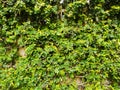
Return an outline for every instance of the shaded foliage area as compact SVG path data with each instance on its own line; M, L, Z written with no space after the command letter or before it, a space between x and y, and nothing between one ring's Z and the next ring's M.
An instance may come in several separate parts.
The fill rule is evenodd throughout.
M84 0L65 0L63 4L60 4L60 0L0 0L0 89L3 90L56 90L77 90L79 85L75 82L77 77L83 77L81 81L85 90L108 90L118 90L120 87L120 43L120 2L117 0L90 0L90 3ZM108 83L106 84L106 80Z

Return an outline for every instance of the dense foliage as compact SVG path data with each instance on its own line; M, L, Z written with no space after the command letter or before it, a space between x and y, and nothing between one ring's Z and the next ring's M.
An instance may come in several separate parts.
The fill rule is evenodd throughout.
M120 4L119 0L91 0L88 2L90 0L64 0L64 3L60 4L60 0L0 0L0 89L3 90L78 90L78 88L83 88L86 90L120 90L120 16Z

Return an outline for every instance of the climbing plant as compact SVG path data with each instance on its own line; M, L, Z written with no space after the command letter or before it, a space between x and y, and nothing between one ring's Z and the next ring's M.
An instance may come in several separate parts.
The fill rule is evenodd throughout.
M120 23L120 4L119 0L64 0L60 4L61 0L4 0L0 0L0 89L3 90L76 90L80 89L89 90L119 90L120 88L119 83L120 85Z

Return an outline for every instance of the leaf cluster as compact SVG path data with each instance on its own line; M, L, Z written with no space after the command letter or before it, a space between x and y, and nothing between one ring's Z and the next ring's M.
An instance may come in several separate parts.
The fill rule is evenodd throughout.
M118 0L111 2L113 0L90 0L89 4L84 0L66 0L63 5L59 4L59 0L0 0L0 89L3 90L78 90L78 87L84 87L85 90L119 90L120 78L120 21L118 16L120 11L119 4ZM61 8L66 10L62 13L64 17L62 22L61 20L59 11L62 9Z

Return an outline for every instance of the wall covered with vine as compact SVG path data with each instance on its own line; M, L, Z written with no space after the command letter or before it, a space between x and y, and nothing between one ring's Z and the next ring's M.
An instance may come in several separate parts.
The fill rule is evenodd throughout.
M0 0L0 89L3 90L76 90L80 89L87 90L120 90L120 4L119 0Z

